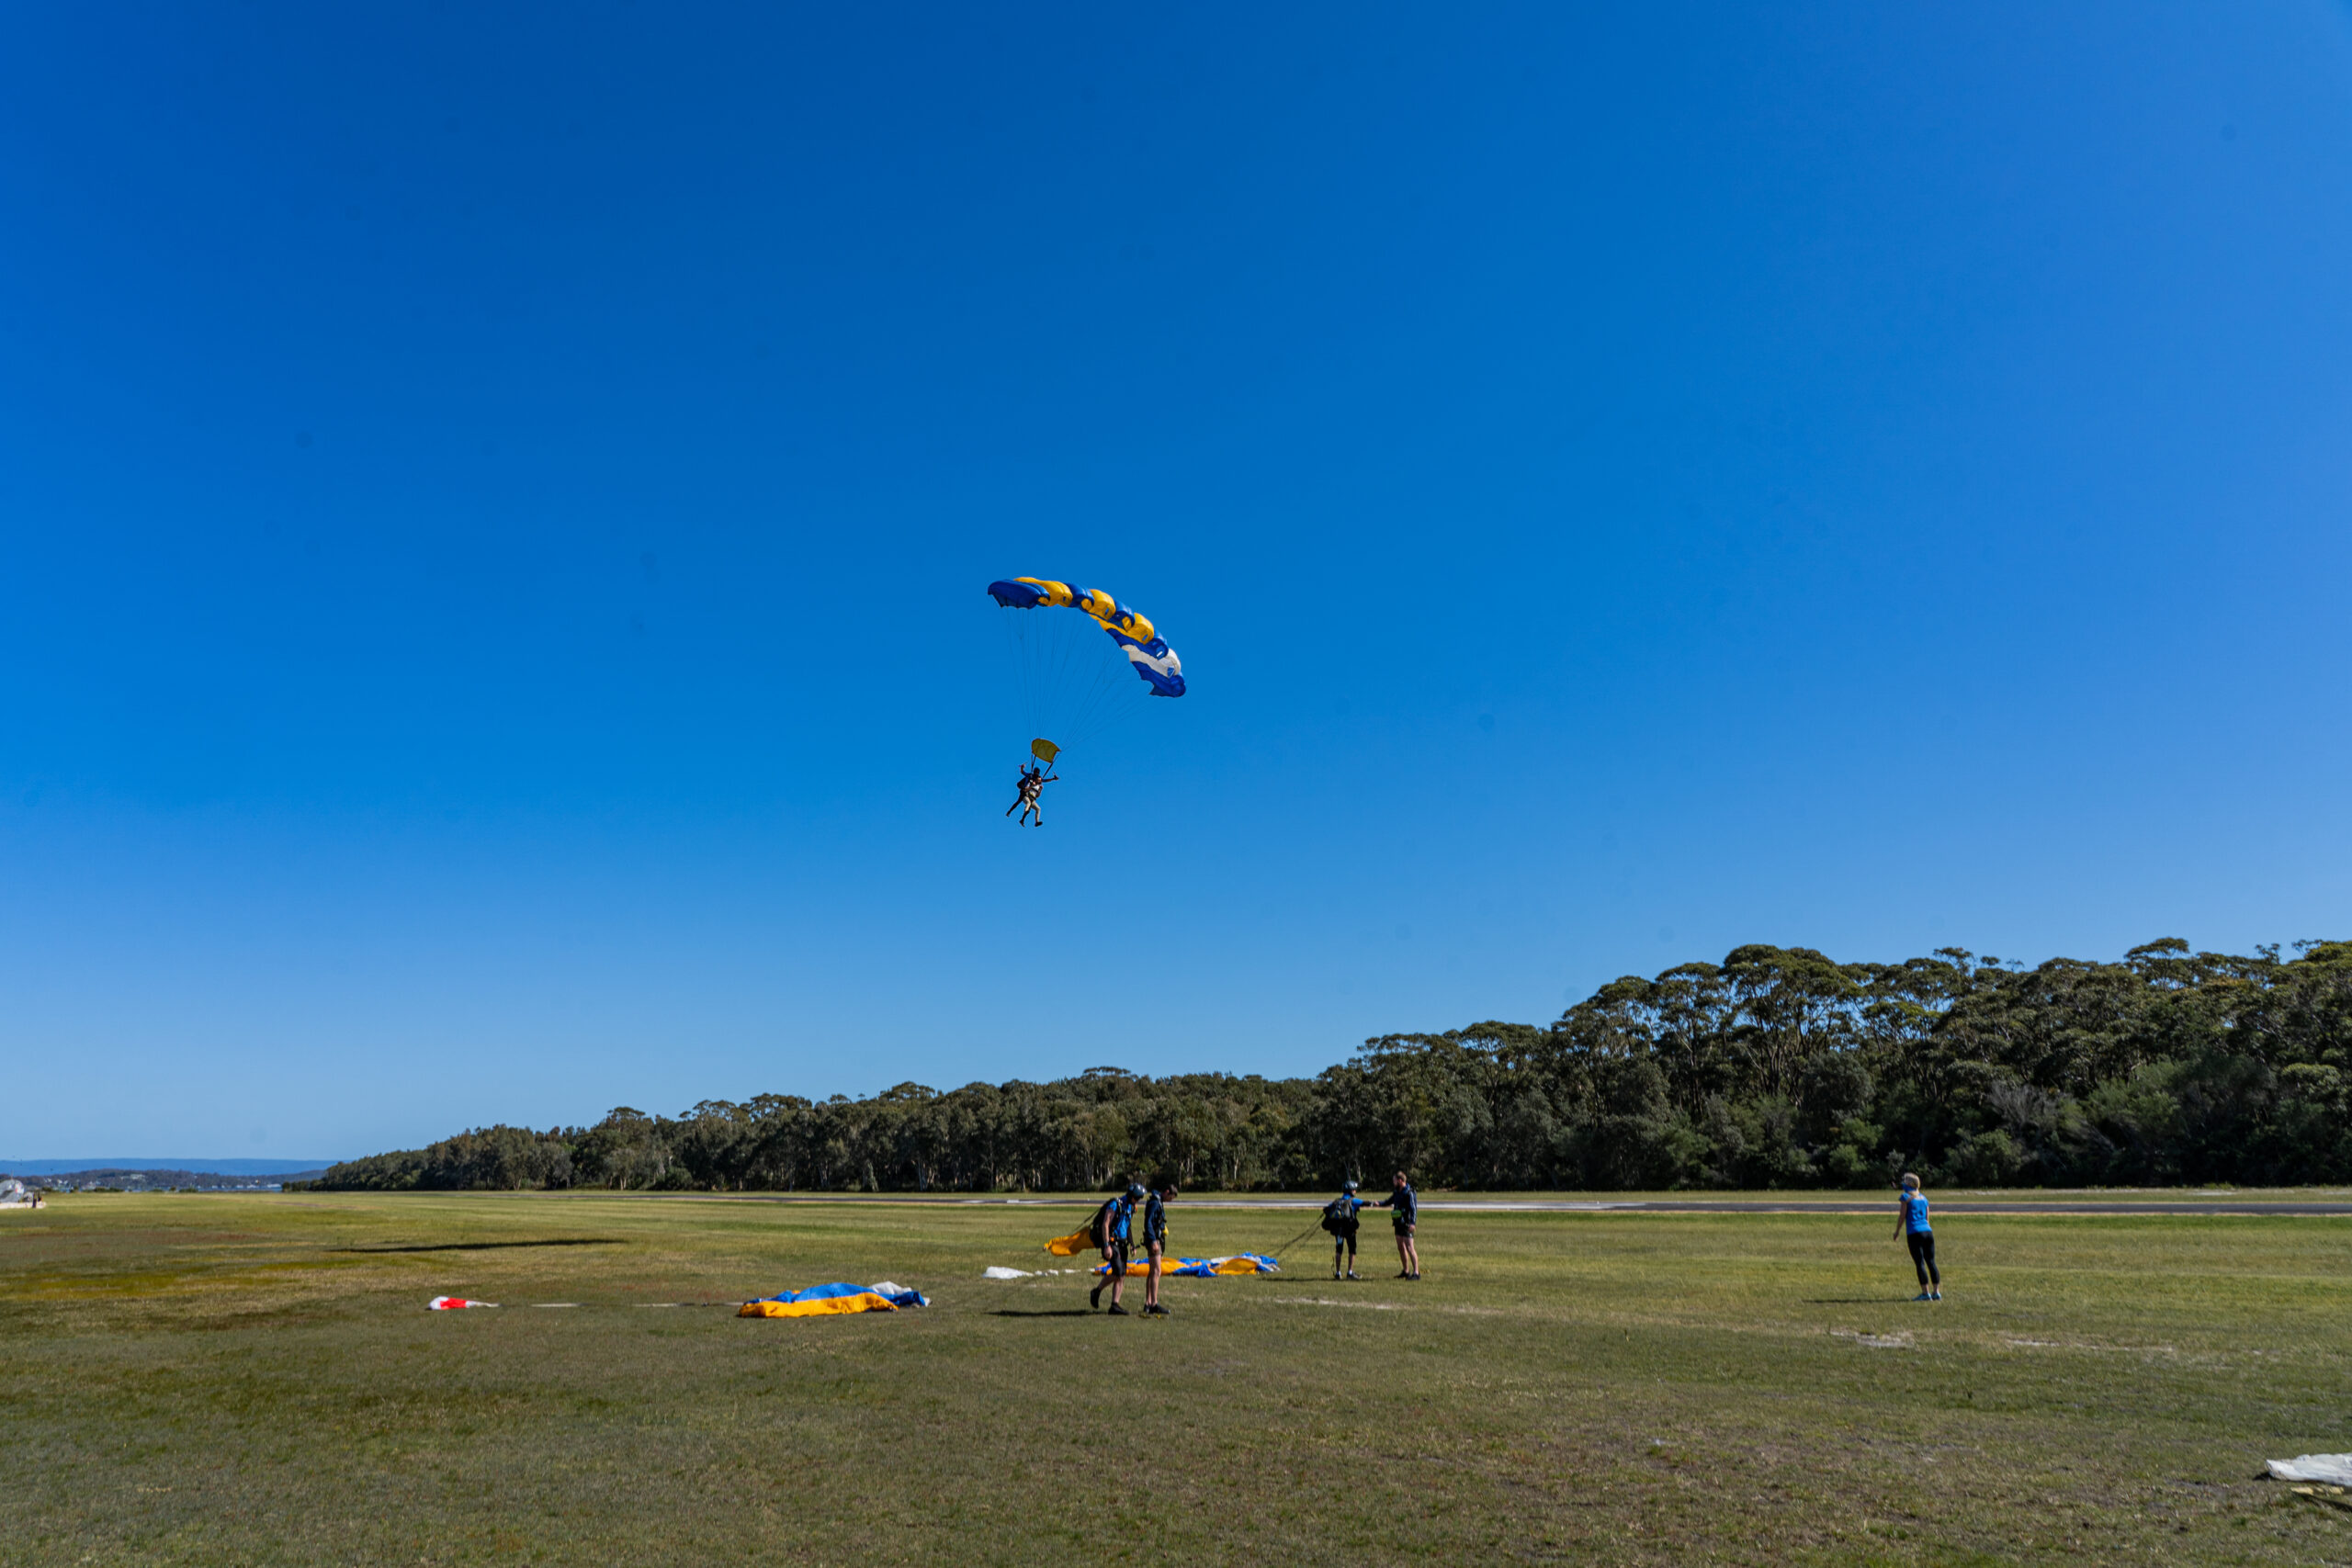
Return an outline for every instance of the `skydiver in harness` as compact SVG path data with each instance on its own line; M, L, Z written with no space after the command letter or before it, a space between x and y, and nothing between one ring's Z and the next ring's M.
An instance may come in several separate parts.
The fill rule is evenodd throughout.
M1359 1184L1351 1179L1343 1182L1341 1195L1324 1207L1320 1223L1322 1228L1334 1236L1333 1280L1342 1279L1342 1258L1345 1262L1344 1278L1350 1280L1362 1278L1354 1269L1360 1224L1359 1212L1366 1201L1358 1197Z
M1057 781L1057 775L1047 773L1042 763L1023 765L1020 771L1016 801L1013 807L1009 807L1006 815L1012 815L1016 807L1021 810L1020 825L1028 825L1030 817L1035 813L1036 825L1042 826L1041 793L1044 784Z

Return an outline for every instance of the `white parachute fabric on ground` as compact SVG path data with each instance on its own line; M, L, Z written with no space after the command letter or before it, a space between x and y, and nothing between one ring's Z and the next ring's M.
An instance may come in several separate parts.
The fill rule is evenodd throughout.
M1001 1266L989 1266L984 1271L984 1278L993 1280L1010 1280L1031 1277L1031 1272Z
M2267 1461L2270 1478L2284 1481L2312 1483L2352 1487L2352 1454L2305 1454L2291 1460L2274 1460Z

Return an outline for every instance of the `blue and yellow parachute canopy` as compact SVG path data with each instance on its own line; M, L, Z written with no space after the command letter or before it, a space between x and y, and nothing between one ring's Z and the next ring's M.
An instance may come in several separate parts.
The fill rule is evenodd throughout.
M927 1297L887 1281L872 1286L838 1282L810 1287L803 1291L780 1292L775 1296L744 1303L739 1311L739 1317L788 1317L830 1315L874 1311L888 1311L927 1305Z
M1192 1258L1163 1260L1163 1276L1205 1278L1223 1276L1272 1274L1280 1271L1278 1260L1270 1255L1248 1253L1214 1258ZM1148 1276L1148 1259L1130 1259L1125 1272L1130 1279ZM1096 1265L1091 1271L1098 1275L1108 1275L1111 1265L1104 1263Z
M987 592L1007 609L1030 610L1066 607L1080 610L1094 618L1120 649L1155 696L1182 697L1187 690L1180 660L1148 618L1123 604L1108 593L1050 580L1023 578L990 582Z

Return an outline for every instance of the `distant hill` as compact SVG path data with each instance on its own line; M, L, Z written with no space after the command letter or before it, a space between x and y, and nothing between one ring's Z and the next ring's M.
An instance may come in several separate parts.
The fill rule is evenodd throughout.
M334 1158L297 1159L212 1159L175 1156L96 1157L0 1160L0 1176L26 1177L107 1172L134 1172L281 1177L314 1175L334 1163Z
M322 1169L276 1173L235 1173L153 1168L136 1169L97 1168L71 1171L33 1173L0 1171L0 1179L13 1174L31 1183L61 1189L112 1187L136 1190L189 1188L204 1190L249 1190L258 1187L277 1188L285 1182L313 1179L324 1174Z

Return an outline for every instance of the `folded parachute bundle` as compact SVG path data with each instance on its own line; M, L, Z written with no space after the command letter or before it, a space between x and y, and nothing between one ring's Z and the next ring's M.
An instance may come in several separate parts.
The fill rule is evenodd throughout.
M2306 1454L2289 1461L2267 1461L2268 1475L2272 1479L2352 1487L2352 1454Z
M928 1305L927 1297L889 1281L868 1285L834 1282L746 1303L738 1313L741 1317L794 1317L896 1310Z
M1279 1271L1279 1262L1272 1256L1249 1253L1216 1258L1163 1260L1162 1277L1211 1277L1268 1274ZM1127 1277L1147 1277L1149 1264L1144 1260L1130 1260L1125 1271ZM1092 1271L1097 1274L1108 1274L1109 1264L1098 1264Z

